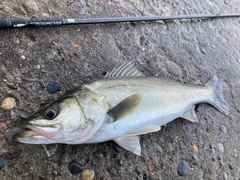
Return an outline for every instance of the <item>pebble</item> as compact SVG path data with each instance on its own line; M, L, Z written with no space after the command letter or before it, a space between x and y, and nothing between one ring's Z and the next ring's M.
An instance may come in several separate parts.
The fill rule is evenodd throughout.
M190 168L189 164L185 161L181 161L183 162L180 162L177 168L177 173L178 171L179 176L187 176L189 174Z
M181 67L179 66L175 63L171 61L166 61L165 64L167 71L171 74L179 78L180 79L182 79L183 75Z
M238 153L236 149L233 149L232 155L236 158L238 155Z
M118 145L114 143L113 145L113 149L118 153L121 153L122 151L123 150L119 147L121 146L118 146Z
M23 60L25 60L27 58L23 55L22 54L20 58Z
M96 151L94 154L94 156L98 159L102 159L103 157L103 153L100 151Z
M223 155L219 155L218 158L219 162L220 160L220 165L223 165Z
M223 153L224 152L224 148L222 144L220 143L219 142L216 146L217 150L221 153Z
M232 170L234 169L232 165L230 164L228 164L228 165L231 171Z
M84 0L78 0L80 4L81 8L86 8L87 4L86 6L86 1Z
M6 122L0 122L0 130L4 130L7 129L7 125Z
M82 165L78 162L75 160L73 160L69 163L68 168L71 174L78 174L82 172L83 172L84 168L83 165Z
M50 16L50 15L46 13L42 13L42 16L46 18L49 18Z
M149 172L152 172L154 168L151 162L148 162L146 163L147 169Z
M22 119L26 119L30 116L29 115L28 113L24 111L20 111L19 115L21 119L22 117Z
M81 180L93 180L95 175L95 172L93 170L89 169L85 169L82 173L81 176Z
M141 174L142 172L142 171L141 167L137 166L135 169L135 171L137 174Z
M140 39L140 44L143 46L148 46L149 45L149 41L145 36L141 36Z
M129 158L131 156L131 152L127 151L125 154L125 158Z
M56 152L58 148L58 145L56 144L46 144L48 145L43 145L45 151L47 155L47 157L49 157L53 156Z
M58 91L60 91L61 87L61 84L57 81L52 81L48 83L47 88L48 93L52 94Z
M151 143L149 146L148 144L146 149L149 156L162 157L164 154L164 152L162 148L157 142L155 142Z
M208 136L204 134L203 133L202 138L203 140L207 140L208 138Z
M39 7L38 7L37 3L32 0L26 0L24 4L24 6L27 12L33 13L39 11Z
M221 125L220 124L219 129L222 133L227 133L227 130L225 126L223 125Z
M196 155L192 155L192 160L193 158L196 162L198 159L198 157Z
M6 98L5 98L2 103L0 107L1 107L1 109L5 110L9 110L13 108L16 104L16 100L14 98L10 97Z
M4 158L0 157L0 170L4 168L6 164L6 160Z
M227 173L225 171L223 174L223 179L226 180L228 179Z
M18 44L20 44L20 39L16 37L13 38L13 43Z
M197 125L195 124L191 124L187 126L187 132L190 134L196 133L197 131Z
M11 149L13 150L9 150L11 151L7 153L6 158L9 159L13 159L19 157L21 155L22 151L21 149Z

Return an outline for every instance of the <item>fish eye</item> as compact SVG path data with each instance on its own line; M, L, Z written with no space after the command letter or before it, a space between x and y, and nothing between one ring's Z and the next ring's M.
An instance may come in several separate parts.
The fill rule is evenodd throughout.
M58 115L58 111L54 109L46 109L43 114L44 114L45 117L50 120L54 118Z

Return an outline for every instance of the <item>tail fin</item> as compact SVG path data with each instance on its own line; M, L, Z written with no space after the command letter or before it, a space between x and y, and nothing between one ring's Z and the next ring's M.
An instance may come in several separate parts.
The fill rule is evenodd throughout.
M224 99L223 94L223 89L222 80L219 74L217 74L205 84L212 89L214 97L214 102L211 103L214 107L227 116L229 115L229 107L227 103Z

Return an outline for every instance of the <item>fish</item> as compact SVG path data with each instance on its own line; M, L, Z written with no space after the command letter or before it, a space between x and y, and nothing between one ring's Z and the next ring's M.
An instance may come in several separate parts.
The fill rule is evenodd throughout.
M22 143L33 144L50 144L54 143L71 144L84 144L99 143L112 140L116 142L121 147L137 155L141 155L140 135L159 131L162 126L178 118L183 118L193 122L199 122L195 110L195 105L201 103L206 103L211 105L226 116L229 116L229 104L224 100L223 89L223 81L218 73L204 85L194 85L184 84L178 81L154 76L145 76L136 68L134 60L125 63L106 74L104 78L87 83L72 90L49 105L34 114L26 121L21 124L22 131L15 136L15 140Z

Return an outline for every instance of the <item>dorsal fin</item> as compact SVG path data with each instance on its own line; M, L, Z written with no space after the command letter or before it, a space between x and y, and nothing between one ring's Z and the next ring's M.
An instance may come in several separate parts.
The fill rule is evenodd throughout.
M134 63L134 61L129 61L131 62L127 62L123 64L119 67L118 68L114 68L111 72L109 72L103 77L106 78L111 77L128 76L144 76L136 67Z

